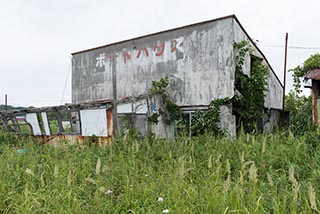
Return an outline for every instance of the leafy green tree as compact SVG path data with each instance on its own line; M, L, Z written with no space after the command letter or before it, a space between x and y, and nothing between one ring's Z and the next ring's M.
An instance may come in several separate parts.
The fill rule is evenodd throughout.
M302 92L301 87L301 85L302 81L306 81L304 79L304 77L310 69L320 68L320 53L316 53L316 54L310 56L302 65L298 65L298 66L294 68L289 70L289 72L293 72L293 78L294 84L293 82L294 88L295 90L298 95Z
M295 134L299 135L303 135L309 132L314 130L312 122L312 101L311 96L302 96L300 95L302 91L301 88L301 84L306 81L304 77L310 69L320 68L320 53L315 53L317 54L312 55L306 60L305 60L303 64L289 70L289 72L293 72L293 82L294 90L290 91L289 95L286 96L285 104L285 109L290 112L290 120L289 127L291 131Z
M290 112L290 120L289 127L290 131L296 135L303 135L313 130L314 130L312 122L312 103L311 96L300 96L294 91L290 91L290 93L286 96L285 101L285 109Z

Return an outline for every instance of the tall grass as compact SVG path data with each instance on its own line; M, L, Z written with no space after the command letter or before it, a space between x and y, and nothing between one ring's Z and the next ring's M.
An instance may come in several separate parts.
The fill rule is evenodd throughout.
M105 147L87 146L89 147L67 146L56 148L46 145L38 146L26 140L17 144L8 143L9 136L1 138L0 151L1 158L0 167L1 180L0 185L0 212L5 213L161 213L165 210L171 213L307 213L318 212L319 202L320 168L320 147L310 147L305 141L304 137L297 138L284 134L266 135L257 136L243 135L237 139L229 138L216 138L204 137L191 139L183 138L171 143L159 139L140 141L133 138L117 139L109 146ZM18 152L22 147L26 153Z

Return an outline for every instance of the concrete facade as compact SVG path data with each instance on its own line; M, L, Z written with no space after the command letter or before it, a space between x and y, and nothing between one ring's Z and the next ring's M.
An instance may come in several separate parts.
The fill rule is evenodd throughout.
M169 90L170 94L178 106L192 110L208 106L211 100L228 97L232 98L235 93L234 83L235 79L235 55L233 43L245 40L254 48L251 54L262 59L264 63L270 67L270 75L268 89L266 93L265 108L281 110L282 106L282 95L283 87L261 51L256 47L235 16L228 16L217 19L157 33L112 44L71 54L72 56L72 99L73 103L113 98L112 70L117 73L117 93L118 99L137 96L148 93L153 80L158 80L162 77L168 77L171 81ZM222 108L222 127L232 133L235 133L235 119L232 113L232 106ZM250 55L248 54L244 67L244 73L250 75Z

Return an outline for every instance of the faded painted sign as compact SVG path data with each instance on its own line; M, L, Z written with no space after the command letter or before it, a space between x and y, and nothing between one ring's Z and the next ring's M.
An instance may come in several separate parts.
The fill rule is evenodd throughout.
M123 49L123 51L114 55L110 53L101 52L96 58L96 62L95 67L98 68L98 69L110 64L113 57L116 58L120 59L125 64L133 60L137 60L143 58L152 60L152 56L157 57L163 57L161 58L166 59L170 58L169 55L177 51L184 53L183 45L183 41L184 41L183 37L179 37L181 38L171 39L173 40L163 42L159 41L154 44L155 45L149 46L145 46L137 48L137 47Z

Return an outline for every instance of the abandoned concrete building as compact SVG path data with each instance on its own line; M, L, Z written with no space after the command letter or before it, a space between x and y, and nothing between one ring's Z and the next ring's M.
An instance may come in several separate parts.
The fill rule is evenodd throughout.
M77 143L85 137L99 136L101 143L105 143L114 136L115 130L119 131L118 127L125 127L124 122L130 115L130 121L141 134L146 134L151 128L154 133L160 136L169 138L175 136L177 130L175 124L167 124L163 122L161 116L158 124L150 125L148 117L161 109L161 103L156 96L152 97L148 96L153 82L165 77L171 81L168 90L172 101L178 105L189 128L192 126L193 111L207 109L209 104L213 100L221 98L231 98L240 93L236 87L235 81L236 61L234 44L245 40L251 47L252 51L245 56L242 72L250 77L251 65L253 60L258 59L269 68L268 80L264 103L264 110L267 114L261 125L264 132L272 132L277 126L282 108L283 96L283 87L281 83L265 57L246 32L236 17L233 15L144 36L78 52L72 54L72 104L40 108L34 108L17 111L8 111L0 112L0 126L5 126L8 131L20 134L24 132L40 137L44 141L64 139ZM233 136L236 132L238 126L232 103L221 107L220 118L220 127ZM18 118L25 118L24 123ZM188 134L192 135L190 128Z
M269 68L270 72L264 106L269 113L263 125L264 132L271 132L277 124L282 106L283 87L281 83L265 57L246 32L236 17L233 15L152 34L78 52L72 54L72 102L76 103L108 99L112 99L116 95L118 100L127 97L134 97L148 93L154 80L158 80L162 77L168 77L172 83L169 88L171 97L181 109L183 113L191 115L196 109L206 109L212 100L227 97L231 98L236 94L235 81L235 56L234 43L246 40L253 48L252 52L246 56L244 66L244 73L250 76L250 65L252 57L260 58ZM236 120L230 105L221 109L221 127L233 135L236 130ZM129 107L118 107L118 114L133 113L139 114L141 118L145 118L148 110L147 102L142 102L142 108L136 109ZM147 120L140 119L140 123Z

